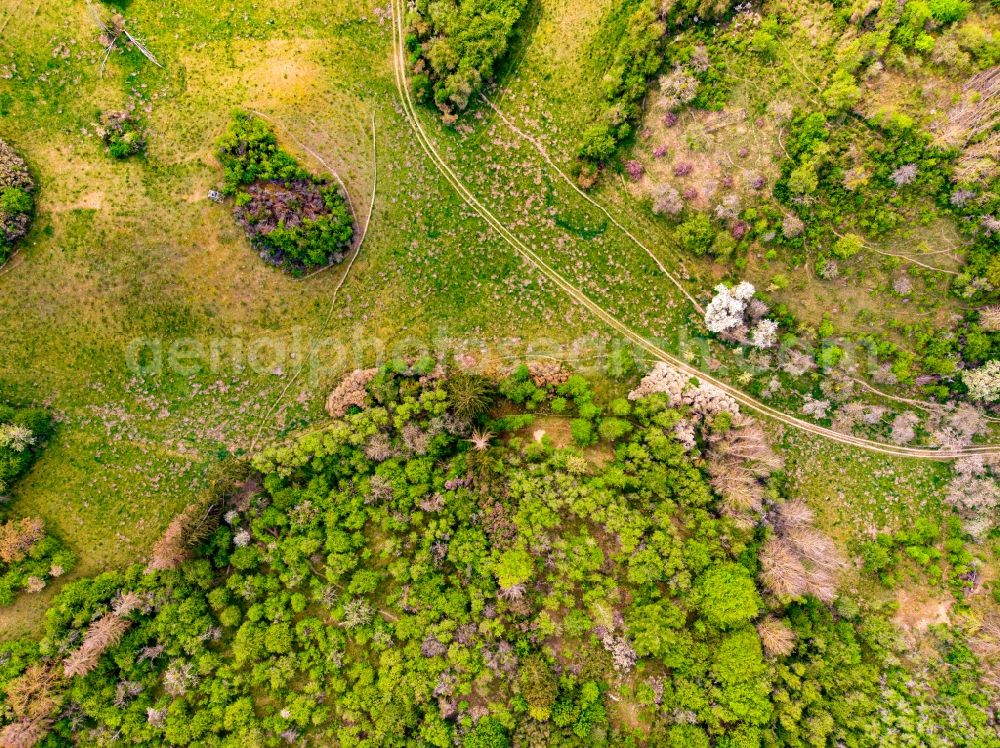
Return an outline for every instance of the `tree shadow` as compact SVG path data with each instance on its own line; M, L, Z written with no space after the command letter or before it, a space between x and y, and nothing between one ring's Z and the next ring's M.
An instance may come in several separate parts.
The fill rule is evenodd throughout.
M497 65L494 80L494 88L498 89L503 87L506 83L516 72L527 53L541 19L543 10L541 0L528 0L527 6L518 21L513 27L507 52Z

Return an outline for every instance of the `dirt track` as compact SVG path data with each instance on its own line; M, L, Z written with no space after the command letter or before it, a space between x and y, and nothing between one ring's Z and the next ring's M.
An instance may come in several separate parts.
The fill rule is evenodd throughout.
M796 429L834 441L878 453L901 457L946 460L966 456L1000 454L1000 445L977 445L959 448L927 448L898 446L841 433L782 412L759 401L727 383L705 374L681 359L663 350L634 331L593 301L550 266L525 243L508 229L505 224L473 195L444 159L422 126L407 83L402 0L393 0L393 61L396 83L404 113L423 150L457 193L518 253L571 298L609 326L656 358L687 374L714 385L728 394L746 409Z

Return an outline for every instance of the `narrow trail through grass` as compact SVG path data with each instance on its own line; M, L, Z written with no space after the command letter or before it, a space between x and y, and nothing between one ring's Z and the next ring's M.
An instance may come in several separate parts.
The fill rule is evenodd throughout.
M978 445L956 448L925 448L891 445L860 437L844 434L785 413L763 403L723 381L706 374L679 358L667 352L627 326L570 283L509 229L504 223L475 197L441 155L420 122L419 114L410 94L406 68L404 14L401 0L393 0L393 63L397 88L404 114L421 147L437 168L465 202L472 208L518 253L571 298L624 337L650 353L658 360L666 363L691 376L712 384L725 392L747 409L796 429L840 443L887 455L928 459L945 460L966 456L1000 454L1000 445Z
M481 94L482 98L507 126L520 137L528 142L535 148L546 163L578 194L586 201L602 212L608 219L617 228L652 259L660 270L687 299L700 314L704 314L704 309L692 295L687 291L676 277L668 271L662 262L653 252L622 224L602 205L585 192L562 170L556 165L540 142L519 128L485 95Z
M377 178L378 180L376 129L374 113L371 120L372 132L372 148L373 174L372 193L366 219L355 247L352 251L346 266L333 291L327 313L321 325L312 339L308 354L300 363L292 377L287 381L275 400L262 417L250 446L250 452L254 451L266 426L289 390L298 379L315 354L321 336L331 322L339 293L345 282L360 252L368 233L377 193ZM314 154L321 163L326 164L319 156ZM347 191L344 185L345 195Z

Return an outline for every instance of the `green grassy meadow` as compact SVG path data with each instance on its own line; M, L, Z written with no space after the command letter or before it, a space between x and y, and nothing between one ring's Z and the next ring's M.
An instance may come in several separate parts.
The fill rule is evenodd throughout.
M498 371L522 355L550 355L590 366L614 345L610 333L537 275L456 195L416 144L397 102L391 66L390 23L380 23L371 4L354 0L206 4L183 0L133 0L124 7L127 24L164 66L159 69L133 50L112 52L101 79L99 30L86 4L1 0L0 13L0 135L24 155L40 184L36 221L20 252L0 273L0 398L47 405L58 418L57 432L32 472L15 490L15 514L40 516L81 558L70 579L140 559L219 457L245 452L324 418L323 401L340 374L360 363L457 348ZM649 257L563 180L535 151L480 102L457 129L444 129L430 111L421 115L441 150L472 191L561 273L633 328L674 346L694 313ZM222 177L212 149L236 107L260 111L273 122L282 145L313 170L324 171L311 150L338 173L362 216L375 190L374 211L361 254L334 300L342 266L300 281L260 262L225 207L206 198ZM494 99L566 168L579 131L600 106L593 91L600 73L589 57L608 0L535 0ZM884 459L786 433L791 481L831 528L899 523L913 507L931 504L946 468L938 463ZM616 178L604 180L595 196L638 233L693 294L707 289L719 269L681 257L667 228L652 220ZM146 120L149 139L147 155L122 163L108 158L93 129L99 111L129 108ZM0 637L31 630L56 585L0 612ZM145 367L170 354L206 350L191 370L135 371L128 361L137 350ZM600 390L618 393L627 386L598 372ZM371 155L372 118L376 127L377 181ZM885 486L898 487L885 502Z

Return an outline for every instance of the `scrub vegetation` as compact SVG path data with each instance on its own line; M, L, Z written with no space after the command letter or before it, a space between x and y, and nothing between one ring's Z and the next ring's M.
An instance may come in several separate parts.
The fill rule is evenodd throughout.
M9 257L16 242L22 238L29 229L34 208L34 197L35 183L25 162L10 145L0 139L0 263L5 262Z
M225 192L234 197L234 217L244 228L251 242L268 261L297 270L313 268L340 261L353 235L352 219L344 196L337 186L316 178L300 167L293 157L278 146L275 136L263 121L238 111L225 135L219 142L218 155L224 168Z
M0 1L0 573L0 746L112 745L817 746L999 746L1000 616L997 425L1000 414L1000 238L997 153L998 13L986 0L700 2L636 0L501 0L258 2L17 3Z
M46 583L61 576L73 567L75 560L71 552L53 536L46 533L44 520L39 517L14 517L1 502L0 507L0 608L10 605L21 591L38 594L46 587ZM0 494L10 495L19 480L29 471L52 432L52 418L42 410L30 408L17 408L0 402Z

